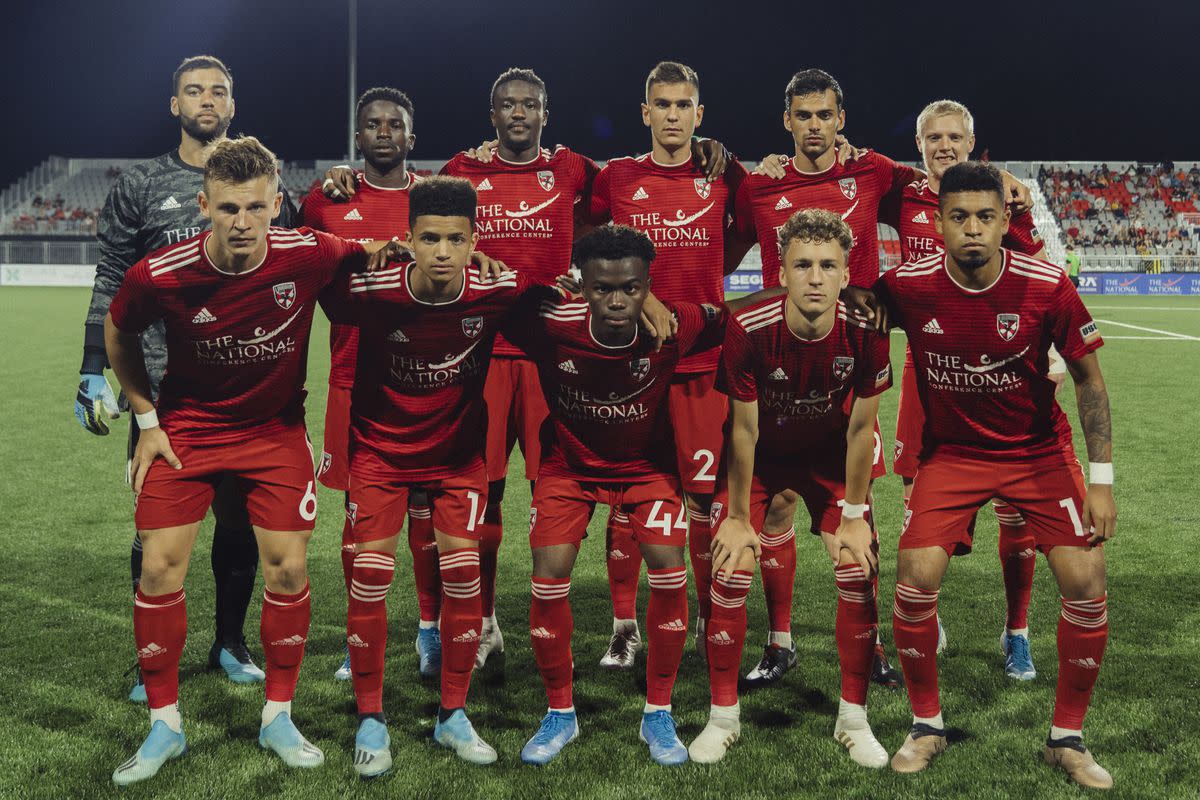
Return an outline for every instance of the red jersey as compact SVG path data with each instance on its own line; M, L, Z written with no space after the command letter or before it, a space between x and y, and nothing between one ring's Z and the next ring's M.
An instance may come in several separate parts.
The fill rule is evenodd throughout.
M599 168L592 160L560 145L552 152L543 148L535 159L522 163L508 162L496 155L490 163L483 163L462 153L457 154L442 168L442 174L468 179L475 187L477 194L476 230L480 237L479 250L530 276L535 283L548 284L569 270L574 236L576 205L587 197ZM497 355L513 357L521 355L521 351L500 336L494 348Z
M1003 265L998 279L986 290L965 290L947 273L945 254L932 255L888 271L876 282L875 291L894 321L906 331L916 371L917 392L926 413L921 458L943 449L968 457L1021 459L1042 455L1071 445L1071 429L1054 396L1055 385L1047 376L1049 346L1053 344L1067 360L1079 359L1103 345L1097 326L1061 268L1002 248Z
M724 387L733 400L758 403L760 435L755 454L757 462L789 462L810 455L819 458L844 458L851 397L872 397L888 389L892 384L888 337L853 319L839 300L833 328L819 340L799 339L786 324L785 311L787 295L767 298L751 304L731 317L726 330L722 361Z
M938 194L929 187L927 179L920 179L905 186L900 195L898 204L892 203L893 209L881 211L881 220L899 231L902 263L916 260L935 253L943 252L943 238L937 230L934 214L938 211ZM1011 217L1009 230L1002 241L1003 247L1030 256L1036 256L1045 246L1034 223L1031 210Z
M367 258L362 246L307 228L292 230L271 227L267 234L267 252L261 265L239 274L223 273L212 264L204 250L210 232L152 253L129 270L110 308L113 322L122 331L138 333L160 318L165 321L168 353L166 374L161 385L157 408L162 429L175 439L206 444L223 444L269 435L302 422L309 333L319 294L341 268L347 272L364 267Z
M764 288L779 287L778 275L781 261L777 233L793 214L805 208L819 208L839 213L853 231L854 243L849 258L850 284L868 288L879 275L879 265L877 225L880 219L880 208L889 194L895 192L918 177L919 172L874 152L869 152L862 157L844 165L837 163L818 173L800 172L793 159L788 162L787 175L780 180L761 175L750 175L737 192L735 219L739 235L748 240L756 238L760 245Z
M677 472L673 437L667 413L667 392L681 359L690 352L719 345L725 311L689 303L673 304L679 325L677 334L655 353L654 342L639 331L627 347L607 347L592 337L589 306L583 301L548 300L514 318L513 335L538 366L541 385L550 413L542 431L541 476L556 476L596 482L621 482Z
M685 302L721 304L724 298L724 238L733 208L733 199L747 173L738 161L732 159L723 177L711 185L692 160L673 166L662 166L648 154L635 158L619 158L609 161L596 178L591 201L591 220L599 225L610 220L647 232L655 247L656 257L650 268L654 294L665 302ZM682 374L705 373L715 369L719 360L719 349L709 349L683 359L677 371Z
M451 302L431 304L415 298L409 285L410 263L373 273L352 276L342 291L344 314L359 325L361 342L351 403L351 472L374 478L405 481L437 480L470 472L483 466L487 417L483 391L495 337L519 296L534 284L526 275L511 271L494 280L481 281L474 267L469 267L459 296Z
M409 171L406 187L393 189L374 186L367 181L363 173L357 171L358 187L350 201L335 202L326 197L320 187L316 187L304 198L299 213L299 224L330 233L351 241L366 242L374 240L389 240L395 236L403 238L409 230L408 213L408 190L419 177ZM348 389L353 385L358 337L356 326L333 322L330 331L331 362L329 384Z

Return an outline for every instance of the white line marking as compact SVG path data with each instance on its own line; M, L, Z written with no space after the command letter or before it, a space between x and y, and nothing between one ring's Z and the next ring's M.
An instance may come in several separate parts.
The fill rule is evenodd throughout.
M1116 340L1146 340L1169 341L1191 341L1188 339L1175 336L1109 336L1104 336L1105 341Z
M1165 336L1193 341L1200 341L1200 337L1196 337L1163 330L1140 326L1103 319L1098 319L1095 321L1108 325L1116 325L1116 326Z
M1188 307L1162 306L1122 306L1100 305L1088 305L1088 309L1101 310L1122 310L1163 311L1177 311L1200 312L1200 306Z

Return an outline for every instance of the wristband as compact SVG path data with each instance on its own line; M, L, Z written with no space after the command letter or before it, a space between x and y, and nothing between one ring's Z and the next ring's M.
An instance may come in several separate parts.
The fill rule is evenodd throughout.
M1103 463L1089 462L1089 484L1112 485L1114 481L1113 463L1109 462Z
M326 177L322 184L322 189L325 190L330 188L334 186L334 182L333 182L332 178Z
M149 411L144 413L135 413L135 417L138 427L143 430L160 426L155 408Z
M858 504L854 504L842 501L842 516L846 519L862 519L869 508L869 505L865 503Z

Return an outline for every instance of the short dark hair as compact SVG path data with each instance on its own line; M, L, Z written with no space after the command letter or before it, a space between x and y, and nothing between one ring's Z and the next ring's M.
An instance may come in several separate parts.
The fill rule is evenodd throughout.
M581 270L585 263L595 259L610 260L618 260L633 257L641 259L649 266L655 258L655 248L649 237L643 232L626 225L613 224L596 228L579 239L574 244L572 254L572 263Z
M206 187L212 180L230 184L242 184L260 177L278 177L278 167L276 156L254 136L240 136L234 139L223 139L214 144L206 160L203 179Z
M356 129L361 127L360 117L365 107L374 101L384 101L393 103L407 111L411 124L414 114L412 101L404 92L392 87L374 87L364 91L356 103L355 117Z
M198 55L183 59L174 72L172 78L172 89L173 95L178 95L180 88L180 81L184 73L191 71L203 69L217 69L224 74L232 89L233 78L229 68L219 58L209 55Z
M679 62L669 61L661 61L652 69L647 77L645 87L645 93L647 100L651 86L656 83L671 84L689 83L699 94L700 86L698 73L690 67Z
M839 214L823 209L804 209L794 213L779 231L778 238L781 251L785 251L791 242L795 240L807 242L821 242L836 241L848 255L853 243L853 235L849 226Z
M795 73L785 89L785 112L790 110L793 98L816 94L822 94L827 90L833 90L836 100L836 105L839 110L843 107L844 101L843 92L837 80L828 73L820 69L812 68Z
M511 67L500 74L493 84L490 94L490 102L494 105L497 93L501 87L509 83L519 81L528 83L539 89L542 95L543 105L548 105L548 97L545 82L530 68Z
M414 226L419 216L433 216L464 217L469 220L473 230L475 226L477 194L471 183L465 179L445 176L437 176L418 181L409 191L409 225Z
M956 164L947 169L942 178L939 189L939 206L944 207L947 195L958 192L994 192L1003 204L1004 198L1003 180L999 170L993 165L977 161L969 161Z

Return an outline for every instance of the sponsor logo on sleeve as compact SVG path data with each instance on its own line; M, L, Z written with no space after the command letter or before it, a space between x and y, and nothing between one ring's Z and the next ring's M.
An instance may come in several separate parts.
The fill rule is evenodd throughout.
M1087 343L1099 337L1099 332L1095 320L1089 320L1086 324L1082 325L1079 330L1082 338L1085 343Z

